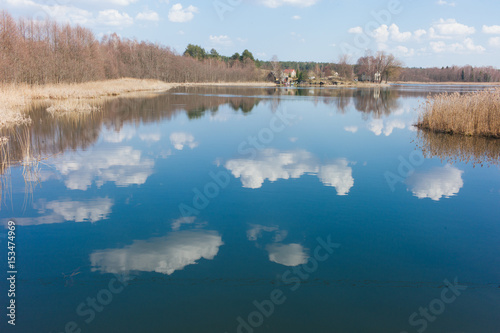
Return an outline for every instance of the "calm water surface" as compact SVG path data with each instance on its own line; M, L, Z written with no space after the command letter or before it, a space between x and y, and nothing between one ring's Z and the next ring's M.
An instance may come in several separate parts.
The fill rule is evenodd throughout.
M5 133L10 137L9 165L3 166L0 249L2 319L0 332L178 332L499 332L500 294L500 141L422 134L412 127L418 116L417 108L429 94L447 91L467 91L475 88L451 86L405 86L382 89L181 88L153 96L111 100L101 112L88 115L50 115L41 108L31 111L32 126ZM17 226L16 328L6 325L7 222L13 219Z

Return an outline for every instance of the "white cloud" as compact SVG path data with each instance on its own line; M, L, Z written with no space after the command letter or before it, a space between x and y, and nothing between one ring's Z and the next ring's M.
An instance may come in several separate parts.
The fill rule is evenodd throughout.
M38 217L19 217L15 218L16 224L17 225L28 226L35 225L48 224L63 223L65 222L64 218L60 215L52 213L52 214L42 216ZM1 223L7 227L7 223L10 219L6 220L5 220Z
M212 44L224 46L228 46L232 44L232 41L230 37L226 35L221 35L217 36L211 35L210 34L209 39Z
M373 119L368 125L368 129L372 132L377 136L381 135L384 125L383 120L379 119Z
M113 204L113 200L106 197L107 198L98 198L85 201L57 200L38 204L38 213L46 215L35 217L26 217L16 218L16 224L25 226L46 224L63 223L67 221L84 222L89 222L93 223L102 220L107 219L111 211ZM47 210L52 210L51 214L45 214Z
M412 33L410 32L400 32L400 31L399 27L395 24L393 24L389 27L389 31L391 36L391 40L392 40L396 42L404 42L408 41L412 37Z
M347 194L354 183L352 176L352 170L345 159L340 159L331 164L323 165L318 164L312 154L304 150L300 150L285 152L281 152L274 149L265 149L254 159L236 159L227 161L225 166L236 178L240 178L242 183L243 187L255 189L262 187L265 180L273 182L279 179L295 179L300 177L305 174L312 174L317 175L324 185L335 187L338 195L343 195Z
M309 152L302 150L291 152L281 152L274 149L267 149L262 151L258 157L254 159L236 159L227 161L225 167L232 172L233 176L242 180L243 187L255 189L261 187L266 179L272 182L281 179L299 178L306 173L316 173L320 170L312 161L313 157Z
M381 119L373 119L368 125L368 129L372 132L377 136L381 135L383 132L385 136L390 136L395 128L402 129L404 129L406 126L404 122L400 120L396 119L391 120L384 124L384 121Z
M139 137L142 141L151 142L157 142L161 140L161 134L159 133L146 133L144 134L140 134Z
M178 3L173 5L169 11L168 18L171 22L173 22L182 23L191 21L194 17L194 13L198 13L198 8L191 5L188 7L184 9L182 5L183 4Z
M452 52L456 52L458 51L457 48L460 48L461 45L459 44L455 44L452 46L448 45L444 42L442 41L438 41L440 42L431 42L430 45L432 51L436 53L442 53L447 51Z
M352 176L352 168L348 166L348 161L344 159L340 159L333 164L322 166L318 175L323 184L327 186L335 187L338 196L342 196L347 195L352 187L354 186L354 179Z
M292 16L292 19L295 20L300 20L301 18L301 16L297 15Z
M456 3L454 2L450 2L443 0L438 0L437 3L439 5L448 6L455 7L456 5Z
M188 133L184 132L175 132L170 135L170 140L175 149L179 150L183 150L185 146L187 146L192 149L196 148L197 147L199 143L195 141L195 140L194 136Z
M265 232L270 232L268 233L274 232L275 234L274 240L277 241L281 241L285 239L287 234L286 230L284 235L277 226L269 226L257 225L253 224L249 226L251 227L251 228L247 230L246 235L247 233L247 239L250 241L255 241L260 238L261 238L263 230Z
M449 165L436 168L424 173L415 173L407 179L407 183L414 195L420 199L425 198L429 198L435 201L439 201L443 197L448 198L457 194L463 186L462 175L463 171Z
M475 45L472 39L470 38L466 38L463 43L466 49L466 50L470 51L474 53L482 53L486 50L483 46L479 45Z
M500 25L496 25L490 26L483 25L482 30L483 33L488 34L500 34Z
M99 11L98 16L96 22L99 24L110 26L121 27L129 26L133 24L133 18L128 15L128 14L124 12L120 13L118 10L112 9L108 9L110 10Z
M176 231L180 229L180 227L184 224L193 224L195 221L196 217L195 216L191 216L189 217L182 217L177 219L172 222L171 227L172 225L172 230Z
M428 35L427 35L429 39L451 39L454 38L450 36L438 35L435 28L434 27L430 27L428 31Z
M153 238L146 240L136 240L130 245L123 248L102 250L93 252L90 256L90 260L93 267L92 270L106 273L123 274L128 274L132 271L155 272L170 275L176 271L180 270L189 265L196 264L198 260L202 258L211 260L218 254L219 248L223 243L220 235L216 231L193 230L173 232L164 237Z
M363 32L363 28L359 26L351 28L348 31L348 33L357 34L362 34Z
M406 126L404 122L400 120L396 119L390 121L385 125L384 134L386 136L390 136L395 128L402 129L404 129Z
M475 28L459 23L454 19L441 19L431 27L439 34L446 36L465 36L470 35L475 33Z
M389 37L389 30L387 25L384 24L373 30L372 35L378 43L384 43L388 41Z
M423 29L419 29L414 32L415 39L419 40L428 33L427 32L427 31Z
M441 41L435 42L431 42L430 45L431 50L436 53L446 53L444 52L453 53L482 53L486 50L483 46L479 45L475 45L471 38L467 38L460 42L449 44L444 43L446 42Z
M102 137L105 142L118 143L132 139L135 135L136 131L135 128L127 126L123 126L118 132L116 131L112 131L104 133Z
M52 201L47 203L46 208L53 210L57 214L63 216L66 221L85 222L95 222L100 220L107 219L113 205L113 200L108 198L98 198L86 201Z
M395 47L395 53L406 57L410 57L414 56L415 52L416 51L412 48L410 49L404 46L400 46L402 45Z
M300 265L306 263L309 258L303 246L299 244L271 244L266 247L266 249L268 252L270 261L286 266L290 266L291 267Z
M348 132L355 133L358 131L358 127L356 126L348 126L344 127L344 130Z
M260 0L260 1L264 6L272 8L276 8L282 6L287 5L299 7L308 7L313 5L317 3L319 0Z
M500 37L493 37L489 39L489 45L496 48L500 48Z
M159 16L157 12L151 10L147 10L143 12L137 14L136 18L137 20L154 21L159 21Z
M79 24L83 25L87 24L92 23L93 19L92 13L86 10L71 6L62 5L58 4L52 5L40 4L30 0L6 0L6 3L12 6L20 8L24 8L32 10L38 10L39 13L43 13L43 17L34 17L34 19L42 20L45 16L56 20L62 22L70 22L74 24Z
M132 149L132 147L124 146L111 150L107 149L105 150L95 149L91 151L65 154L60 159L56 159L55 164L55 168L65 177L64 181L67 188L74 190L86 190L95 182L97 186L101 186L107 182L113 182L118 186L140 185L146 182L147 178L153 173L154 161L150 159L142 159L141 155L141 151Z

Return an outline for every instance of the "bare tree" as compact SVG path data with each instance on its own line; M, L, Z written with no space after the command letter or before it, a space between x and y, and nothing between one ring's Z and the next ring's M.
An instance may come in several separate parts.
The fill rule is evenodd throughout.
M387 54L383 51L379 51L375 58L376 68L379 74L380 72L379 80L379 84L385 77L386 83L389 78L398 78L400 70L403 65L403 63L392 54Z
M62 25L52 20L40 21L21 19L16 22L6 11L0 11L0 82L38 84L69 82L78 82L125 77L158 79L171 82L196 81L200 82L219 81L242 81L257 80L259 74L252 59L246 59L235 66L230 66L221 59L198 59L180 56L167 47L145 41L122 38L115 34L103 37L101 41L96 40L92 30L79 26ZM247 51L247 56L252 54Z
M369 81L373 80L374 76L376 72L375 58L372 54L370 50L368 50L365 55L365 56L359 58L357 62L357 74L360 78L362 80L369 80Z
M275 78L276 79L280 79L282 76L282 70L280 62L277 56L275 54L272 58L271 63L272 69L272 73Z
M351 57L347 54L341 54L338 59L338 62L336 66L336 69L339 75L340 76L345 78L349 80L352 80L354 75L353 68L351 64Z
M386 82L387 82L389 78L396 78L399 76L399 72L403 64L395 56L391 54L387 54L382 51L377 52L375 56L372 55L371 51L367 51L366 55L358 59L357 66L358 75L360 75L363 79L373 81L379 83L385 78Z

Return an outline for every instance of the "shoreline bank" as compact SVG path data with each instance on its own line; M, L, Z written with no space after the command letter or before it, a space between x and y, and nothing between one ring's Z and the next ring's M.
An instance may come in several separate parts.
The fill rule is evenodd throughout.
M135 93L148 93L164 92L177 87L204 86L226 86L273 87L274 83L264 82L227 82L213 83L209 82L191 83L169 83L161 81L125 78L121 79L71 84L56 84L36 86L30 86L26 84L6 84L0 85L0 129L29 123L32 121L24 114L34 103L47 103L49 112L86 112L99 110L102 103L110 98L123 97Z
M424 82L410 81L406 82L402 81L394 81L389 84L398 85L406 84L411 85L455 85L460 86L458 85L465 86L490 86L494 87L496 86L500 86L500 82Z

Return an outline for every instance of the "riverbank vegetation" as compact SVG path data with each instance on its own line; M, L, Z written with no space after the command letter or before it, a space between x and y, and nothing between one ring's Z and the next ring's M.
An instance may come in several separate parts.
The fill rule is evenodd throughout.
M67 83L36 85L29 85L25 83L19 84L0 84L0 128L29 123L30 119L24 112L37 103L43 103L47 105L48 111L55 112L86 111L95 111L99 109L99 105L108 97L112 97L132 92L151 91L164 91L179 85L155 80L145 80L125 78L120 79L101 81L96 81L81 83Z
M496 138L500 138L500 88L462 94L457 93L449 94L445 93L430 97L427 100L422 106L417 125L418 128L440 133L459 134L469 136L476 136Z
M218 55L217 51L211 50L211 57L194 57L189 54L190 47L182 56L168 47L153 43L120 37L116 34L105 35L98 41L91 30L80 26L73 26L50 20L43 21L21 18L15 20L7 11L0 11L0 127L24 124L31 120L24 113L35 101L49 101L48 107L51 112L94 111L99 109L98 105L103 97L117 96L129 92L160 90L167 90L182 83L249 82L258 81L262 73L255 68L253 55L246 49L240 58L229 61Z
M412 68L404 67L401 61L392 55L385 53L380 53L374 54L369 50L365 55L356 60L345 54L339 56L335 63L308 62L300 62L280 61L280 64L283 69L294 69L298 72L303 72L310 76L314 76L318 78L323 78L334 77L336 72L340 78L352 81L354 80L363 81L375 81L374 76L376 72L384 73L379 80L381 81L389 80L392 82L409 83L476 84L485 84L500 83L500 70L491 66L474 67L469 65L463 66L453 66L425 68ZM272 66L271 61L264 61L256 60L256 65L260 68L270 69Z
M404 82L440 83L452 82L465 84L474 83L485 83L500 82L500 70L491 66L485 67L475 67L468 65L466 66L453 66L426 68L403 68L399 76L398 80Z
M0 82L7 83L36 85L58 83L74 83L123 78L153 79L168 82L214 82L257 81L259 73L251 61L243 61L226 62L218 58L200 59L180 55L168 47L159 44L120 37L116 34L105 35L101 40L97 40L91 30L80 26L72 26L49 20L40 21L21 18L16 20L5 11L0 11Z

